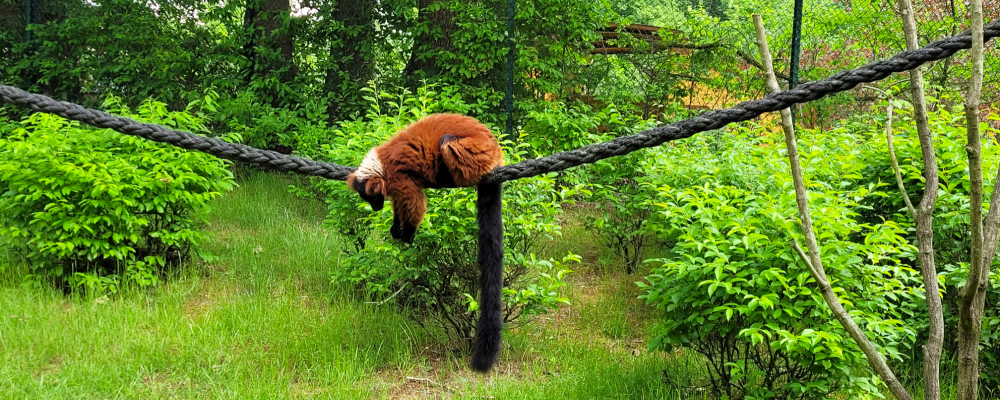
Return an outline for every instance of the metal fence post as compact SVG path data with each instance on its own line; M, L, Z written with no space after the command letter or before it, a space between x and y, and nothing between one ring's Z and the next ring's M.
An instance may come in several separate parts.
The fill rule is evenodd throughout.
M508 47L507 60L505 104L507 118L505 131L505 135L508 140L514 141L513 132L514 127L513 108L513 88L515 49L514 32L515 10L516 0L508 0L508 7L507 11L508 15L506 38Z
M793 28L791 50L791 54L789 78L789 89L795 88L798 84L799 65L801 50L801 36L803 13L803 4L804 0L795 0L794 7ZM793 124L794 123L796 114L795 107L791 108Z
M27 28L32 23L33 5L33 0L25 0L25 28L26 42L30 43L32 39L31 34L31 30Z

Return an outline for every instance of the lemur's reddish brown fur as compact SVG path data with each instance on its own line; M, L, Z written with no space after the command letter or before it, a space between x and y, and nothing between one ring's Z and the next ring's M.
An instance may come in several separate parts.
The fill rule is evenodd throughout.
M434 114L421 119L400 131L387 142L373 149L381 166L381 174L361 177L361 182L356 181L361 169L349 175L347 182L350 188L360 193L376 210L381 208L381 198L388 196L391 200L393 211L393 237L410 242L426 213L426 199L423 193L424 188L460 187L475 186L484 174L503 164L501 148L489 128L472 117L454 114ZM379 204L372 202L373 197Z
M393 209L393 224L389 231L393 238L411 243L426 211L426 200L422 189L465 186L477 186L477 219L479 227L478 263L480 270L480 315L472 348L471 367L476 371L487 372L494 366L500 354L503 325L503 250L502 183L478 183L483 176L502 164L501 148L488 128L471 117L452 114L438 114L426 117L403 129L387 142L369 151L356 171L348 176L347 184L377 211L382 208L386 196L391 197Z

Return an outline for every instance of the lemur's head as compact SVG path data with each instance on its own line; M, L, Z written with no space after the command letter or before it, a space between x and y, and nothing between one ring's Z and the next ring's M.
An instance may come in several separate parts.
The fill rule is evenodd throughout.
M347 179L347 184L350 189L358 193L363 200L369 203L374 211L378 211L383 208L386 195L386 187L384 179L382 175L382 166L380 161L377 156L375 149L372 149L365 157L355 172L352 172Z

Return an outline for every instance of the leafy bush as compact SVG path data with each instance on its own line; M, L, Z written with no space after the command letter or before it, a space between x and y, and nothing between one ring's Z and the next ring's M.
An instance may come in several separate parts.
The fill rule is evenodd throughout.
M870 121L884 121L884 115L861 116L824 131L805 130L800 132L799 146L814 214L836 216L828 220L816 220L817 228L836 232L829 238L820 240L827 252L847 246L869 246L872 229L888 227L912 247L916 244L914 221L905 210L901 196L895 187L886 147L883 127ZM642 168L648 173L636 179L654 188L672 187L666 193L674 195L686 188L697 187L707 180L723 187L735 187L754 197L785 198L791 193L786 159L779 136L762 133L763 128L752 124L729 126L729 133L720 139L714 135L698 135L688 140L658 149L663 155L650 158L651 166ZM935 254L944 292L946 328L946 351L953 351L957 315L947 311L957 309L957 289L964 284L968 258L968 179L966 170L964 121L962 113L940 106L930 116L941 176L940 194L935 215ZM865 305L854 300L855 313L864 306L870 315L890 321L899 317L885 310L902 311L907 318L899 320L901 328L913 333L913 340L899 340L885 347L898 354L890 362L911 364L923 358L920 344L925 341L928 322L921 283L887 274L889 284L902 283L910 295L893 298L890 307L877 304ZM922 165L918 140L905 102L897 102L895 145L909 196L916 203L923 191ZM997 307L987 307L984 314L982 363L985 372L993 365L1000 331ZM662 203L652 200L659 210L647 227L658 232L662 240L682 244L686 240L681 229L664 229ZM991 192L1000 150L994 141L984 141L983 155L987 192ZM858 284L870 274L853 272L833 284L851 293L865 293L867 284ZM905 268L918 269L916 254L911 251L894 251L884 255ZM829 197L847 196L860 188L871 191L850 202L844 202L833 207L816 202ZM698 209L692 221L704 225L703 216L718 219L711 210ZM789 205L781 213L790 218L797 212ZM953 358L945 356L944 368L954 368ZM983 379L988 386L995 375L986 372ZM995 304L996 292L990 292L987 304ZM997 132L984 125L984 132L991 136ZM734 258L733 250L726 250L725 257ZM729 234L723 225L716 225L720 232ZM832 263L828 269L838 268L844 263ZM675 256L682 254L675 245ZM742 240L740 234L731 240Z
M205 154L151 142L112 131L86 128L52 115L38 113L24 121L0 140L0 234L19 247L28 261L35 281L50 279L88 288L116 290L123 280L142 286L156 284L164 266L188 258L192 253L205 257L198 249L206 234L200 230L209 201L232 188L233 182L224 162ZM134 115L113 99L105 104L121 115L191 131L203 131L203 121L188 112L168 112L162 103L146 100Z
M630 274L637 269L643 260L647 248L653 245L653 237L643 228L650 212L648 202L651 198L651 193L639 184L638 177L645 175L649 164L645 160L657 152L654 148L600 161L590 165L562 173L559 182L566 184L586 184L590 190L588 196L580 198L594 204L595 212L586 216L585 226L596 235L602 245L608 249L623 262L626 272ZM615 137L632 134L652 126L654 122L623 114L612 104L596 110L581 102L568 104L556 101L541 104L528 112L524 130L532 132L527 138L528 143L541 154L551 154L609 140Z
M958 289L965 284L970 248L969 233L969 185L964 112L960 108L950 109L938 103L934 110L928 115L936 151L940 181L938 200L935 205L934 228L935 261L941 278L945 315L945 351L955 352L958 317ZM908 195L914 204L919 202L924 190L922 155L919 142L912 119L912 108L909 103L897 100L894 145ZM983 373L981 379L986 387L1000 385L1000 376L996 368L1000 363L1000 317L1000 293L991 288L987 293L987 305L984 311L980 363ZM867 166L861 175L869 182L879 181L894 182L884 136L884 126L866 126L861 133L873 137L872 146L865 146L857 163ZM899 190L891 190L886 197L868 199L858 211L866 223L890 217L909 229L908 240L916 244L913 219L907 212ZM986 202L995 184L996 172L1000 162L1000 148L995 140L983 140L982 156ZM921 339L916 343L924 343L928 322L925 305L922 300L913 305L920 312L906 323L920 331ZM983 122L981 128L985 135L997 137L1000 132ZM904 349L916 359L922 359L922 347ZM954 357L943 357L944 368L956 368ZM996 257L992 268L995 272L1000 266L1000 257ZM903 260L917 268L916 258ZM992 282L1000 282L1000 278L994 272ZM989 119L998 120L997 115L993 114Z
M326 222L340 232L351 245L344 247L343 268L333 272L332 280L362 287L374 295L386 297L418 310L419 320L438 328L452 340L464 342L472 338L477 314L478 286L476 200L475 188L464 188L428 191L428 211L412 245L402 244L387 238L392 216L390 206L376 214L342 183L315 180L310 188L294 188L300 193L324 197L331 211ZM551 190L555 183L551 175L509 182L504 188L505 260L505 321L519 323L568 301L559 292L569 263L580 260L572 254L561 260L539 260L530 252L540 239L559 234L560 227L557 220L562 200L577 193L577 189ZM445 90L437 92L435 86L425 86L412 95L405 91L398 94L391 94L368 89L366 99L372 104L365 121L342 122L332 131L313 130L300 134L300 153L348 165L357 165L370 148L380 144L411 122L433 112L465 112L468 108L456 92ZM531 150L530 144L513 145L510 141L503 141L506 163L522 160ZM317 142L324 143L316 148L310 145Z
M587 216L585 222L586 228L595 234L602 245L610 250L624 265L626 274L633 274L645 259L646 251L655 244L655 238L646 227L647 220L651 217L653 210L651 203L655 194L647 185L640 184L648 164L642 160L650 154L656 154L655 150L644 150L608 160L603 160L592 165L589 170L595 178L591 188L592 195L588 198L596 207L595 213Z
M808 271L791 250L789 243L798 235L792 194L773 196L709 182L679 190L666 185L657 187L660 194L655 205L661 217L650 225L659 235L676 240L671 259L651 260L660 264L641 286L647 289L646 301L664 311L664 320L657 326L651 347L669 352L674 347L689 348L707 357L707 370L715 393L731 398L822 398L839 389L860 398L863 393L877 393L876 377L865 377L866 360L833 317L814 285ZM892 223L870 226L857 224L850 209L856 199L870 194L866 189L849 192L813 193L819 238L823 238L823 258L839 296L858 321L882 347L883 354L899 359L898 346L912 342L915 332L899 321L911 311L899 307L901 300L913 297L912 288L920 282L914 271L895 261L916 251L904 240L900 227ZM862 244L847 240L853 232L864 235Z
M372 225L377 240L346 259L342 270L334 272L334 280L362 285L372 292L387 295L400 291L396 298L400 303L420 309L420 315L442 330L451 340L464 341L472 338L477 319L478 281L475 193L474 189L453 189L435 192L428 198L428 217L419 230L413 245L402 245L385 237L391 224L391 212L374 213L364 220ZM580 259L571 254L562 260L538 260L529 251L537 239L559 233L559 226L555 218L560 211L559 202L562 196L543 190L552 180L534 179L522 184L507 185L504 190L505 256L504 292L505 322L524 322L534 316L568 301L558 293L564 275L570 272L565 264Z

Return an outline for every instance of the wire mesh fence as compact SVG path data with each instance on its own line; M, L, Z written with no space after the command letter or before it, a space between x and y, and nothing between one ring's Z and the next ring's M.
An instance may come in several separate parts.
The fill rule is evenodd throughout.
M804 82L818 79L844 69L854 68L872 61L888 58L906 49L901 17L896 0L805 0L803 6L799 81ZM919 38L921 45L940 38L957 34L968 28L969 17L966 3L949 0L928 0L914 2ZM774 55L777 74L790 81L793 42L794 0L783 0L778 4L771 3L764 8L763 15ZM963 92L970 74L968 52L962 52L953 57L924 67L928 89L937 93L957 90ZM841 95L835 99L824 100L802 107L801 111L808 117L837 109L844 114L870 107L877 93L859 90ZM749 60L756 55L756 44L749 14L757 11L750 9L745 18L720 23L721 35L730 39L744 59ZM995 41L986 46L983 98L984 114L991 107L995 109L1000 95L1000 51ZM1000 0L984 0L984 15L988 22L1000 18ZM877 84L882 89L899 84L908 78L904 75L897 75ZM838 103L839 107L830 107L831 103Z
M815 80L878 60L889 58L906 49L901 16L896 0L798 0L802 6L801 27L797 37L794 28L796 20L796 0L650 0L643 6L613 6L617 14L626 18L623 26L613 26L601 31L593 52L608 56L608 64L616 64L618 73L628 75L616 83L622 98L633 94L623 89L622 80L633 82L642 103L658 102L661 108L665 103L680 102L686 109L715 109L741 101L758 98L766 94L751 15L762 14L777 74L786 89L794 78L801 83ZM930 0L914 2L920 45L959 33L967 28L969 19L967 5L953 0ZM859 89L797 107L800 121L809 126L824 126L857 113L869 112L880 98L877 92ZM963 52L953 57L924 67L928 90L946 106L960 103L961 96L940 96L964 92L970 73L968 52ZM988 43L983 99L984 116L1000 97L1000 55L996 43ZM894 86L893 94L898 95L905 89L906 75L896 75L873 85L884 90ZM984 13L988 22L1000 17L1000 0L984 0ZM793 46L797 38L800 45L797 64L799 71L793 71ZM682 93L674 97L652 93L657 89L666 93ZM659 28L659 36L649 34Z

